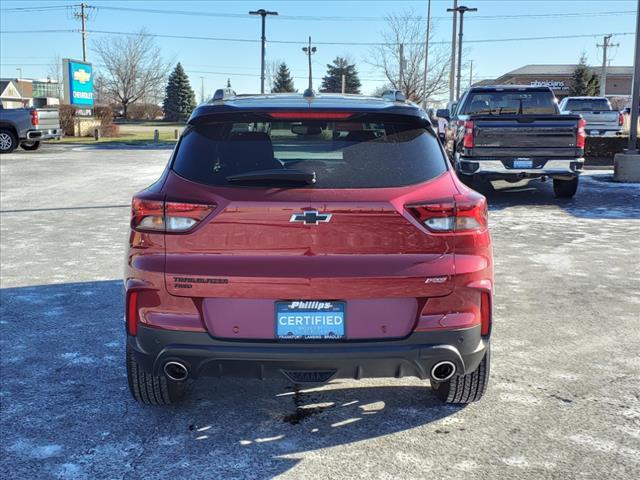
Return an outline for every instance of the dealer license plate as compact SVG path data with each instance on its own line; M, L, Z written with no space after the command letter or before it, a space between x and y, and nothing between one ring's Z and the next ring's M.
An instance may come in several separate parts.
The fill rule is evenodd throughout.
M533 164L531 159L515 159L513 162L513 168L521 168L528 169L532 168Z
M297 340L337 340L345 337L345 302L339 301L316 301L300 300L298 301L286 301L276 302L276 335L278 339Z

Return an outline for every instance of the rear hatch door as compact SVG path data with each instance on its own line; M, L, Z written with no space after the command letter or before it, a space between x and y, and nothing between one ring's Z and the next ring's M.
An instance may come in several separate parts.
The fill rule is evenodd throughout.
M427 297L443 296L453 291L453 247L447 235L429 233L404 207L407 203L449 198L456 189L435 135L414 120L385 122L383 118L350 120L281 118L287 113L278 112L278 120L268 120L259 114L254 121L223 122L189 127L180 144L166 185L167 201L190 201L215 205L215 210L191 232L166 236L166 285L170 294L200 299L206 326L214 336L273 339L276 302L307 300L343 302L346 314L347 338L401 337L407 335L415 324L420 306ZM266 171L312 171L317 182L306 185L267 183L228 180L241 173Z

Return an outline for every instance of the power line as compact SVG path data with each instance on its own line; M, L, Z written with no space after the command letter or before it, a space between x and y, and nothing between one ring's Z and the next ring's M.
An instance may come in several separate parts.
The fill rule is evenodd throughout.
M46 11L62 9L66 9L78 6L79 5L48 5L50 6L26 7L2 8L0 8L0 12L17 12L15 13L25 12Z
M161 34L142 32L130 32L99 30L89 30L85 32L91 34L137 36L144 36L160 38L212 41L246 43L259 43L261 39L233 38ZM468 40L464 43L492 43L545 40L567 39L600 37L606 35L605 33L593 33L589 34L562 35L550 36L520 37ZM393 46L393 43L383 42L341 42L319 41L314 43L318 45L353 46ZM58 30L8 30L0 31L0 34L22 34L45 33L76 33L81 31L77 29L60 29ZM270 40L270 43L275 44L305 45L306 41L290 40ZM635 35L635 32L614 32L613 35L620 36ZM436 44L448 45L452 42L446 41L430 42ZM404 45L422 45L422 43L407 43Z
M635 10L624 11L584 12L574 12L546 14L489 15L480 15L473 18L475 20L491 20L514 19L554 18L560 16L564 17L607 16L629 15L635 13ZM223 18L235 18L248 19L247 15L243 13L219 13L203 11L168 10L160 9L128 7L99 6L95 8L104 10L119 11L159 14L214 17ZM276 20L303 21L364 21L368 22L375 21L386 21L385 17L375 16L316 16L294 15L279 15ZM406 21L417 21L421 22L427 20L422 16L405 16L399 18ZM449 16L437 16L432 19L449 19Z

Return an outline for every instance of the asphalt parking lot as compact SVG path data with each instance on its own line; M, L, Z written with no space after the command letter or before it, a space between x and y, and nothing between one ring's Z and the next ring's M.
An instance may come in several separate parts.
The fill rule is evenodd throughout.
M623 479L640 478L640 185L618 185L609 181L610 171L588 171L574 200L553 199L550 183L489 195L496 264L496 317L493 341L491 384L483 401L464 408L441 406L431 395L428 383L414 379L334 382L327 386L296 394L284 381L274 383L232 380L205 380L195 384L186 402L169 408L142 407L133 401L126 388L121 286L130 196L159 177L171 150L147 148L130 149L48 145L36 153L19 151L0 157L1 201L1 429L1 478L115 479L119 478L222 479L308 478ZM307 415L295 415L298 404Z

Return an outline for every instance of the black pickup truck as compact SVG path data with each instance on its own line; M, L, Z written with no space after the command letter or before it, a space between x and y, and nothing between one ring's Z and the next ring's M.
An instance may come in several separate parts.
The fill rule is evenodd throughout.
M554 193L559 197L573 197L577 191L580 173L584 163L585 123L580 115L561 115L554 95L550 88L508 85L499 86L473 87L466 91L452 111L438 110L437 115L449 121L448 152L462 181L471 186L476 179L517 182L527 179L553 179Z

